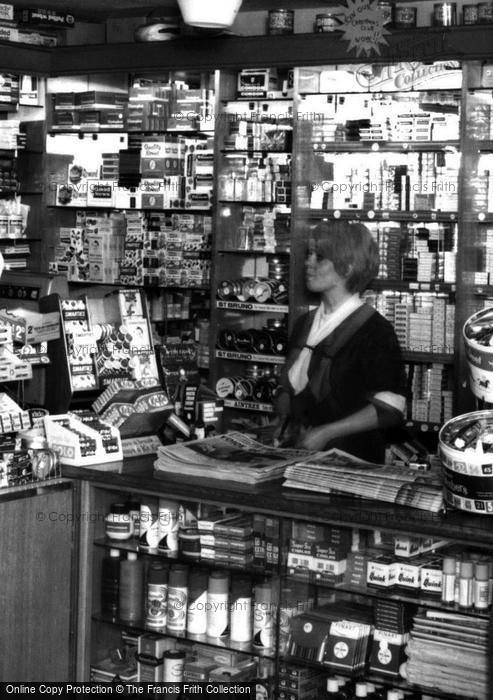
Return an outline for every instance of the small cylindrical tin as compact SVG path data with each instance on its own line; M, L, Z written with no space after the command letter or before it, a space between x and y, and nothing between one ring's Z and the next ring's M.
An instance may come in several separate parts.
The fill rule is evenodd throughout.
M394 20L393 24L395 28L403 29L416 27L417 15L417 8L412 6L406 6L396 5L394 8Z
M337 14L333 13L320 13L316 15L314 27L314 33L328 33L340 30L343 23L342 15Z
M294 10L284 9L278 9L268 11L268 24L267 26L269 35L292 34L294 31Z
M448 2L442 2L433 4L433 26L451 26L456 25L456 19L457 15L456 10L456 3Z
M392 20L393 4L388 0L378 0L377 6L379 10L383 13L383 24L389 24Z
M484 24L493 23L493 2L482 2L477 5L478 15L478 20L477 20L479 24Z
M463 25L473 25L478 23L478 4L469 4L463 6L462 11L462 21Z

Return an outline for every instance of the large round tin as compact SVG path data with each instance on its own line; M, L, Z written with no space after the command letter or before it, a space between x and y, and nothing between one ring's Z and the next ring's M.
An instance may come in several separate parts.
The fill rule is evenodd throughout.
M294 30L294 10L284 9L278 9L268 11L268 24L267 26L269 35L292 34Z
M493 448L493 411L478 411L455 417L444 424L439 434L439 448L443 468L444 490L444 499L450 505L460 510L481 514L493 514L493 452L488 451Z
M463 337L469 369L469 377L470 389L476 397L489 403L493 403L493 308L487 308L477 312L467 319L463 328Z

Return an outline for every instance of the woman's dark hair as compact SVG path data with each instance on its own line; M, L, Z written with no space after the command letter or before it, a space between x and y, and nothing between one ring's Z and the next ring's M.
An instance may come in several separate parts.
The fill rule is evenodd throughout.
M337 273L342 277L346 278L346 289L352 293L361 293L378 274L379 262L378 246L367 227L360 223L352 223L345 221L333 221L329 222L322 222L312 229L310 233L310 244L317 254L332 262Z

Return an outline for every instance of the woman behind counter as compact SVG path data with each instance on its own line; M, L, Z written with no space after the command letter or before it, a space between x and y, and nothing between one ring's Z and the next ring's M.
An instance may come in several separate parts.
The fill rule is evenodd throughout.
M399 345L391 324L361 298L361 294L378 273L379 261L377 245L366 227L362 224L339 221L320 224L310 233L305 268L307 290L321 295L321 304L316 310L306 313L297 320L290 338L282 388L277 399L277 409L281 426L288 427L284 434L290 442L309 449L320 450L336 447L368 461L383 462L385 451L384 429L401 424L405 410L406 380Z

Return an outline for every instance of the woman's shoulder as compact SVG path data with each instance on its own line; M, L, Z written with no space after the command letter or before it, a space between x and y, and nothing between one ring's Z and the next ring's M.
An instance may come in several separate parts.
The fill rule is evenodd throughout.
M360 331L362 335L374 337L378 339L387 340L390 338L395 338L395 330L391 322L382 315L375 309L374 313L370 315L363 325L361 326Z

